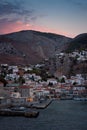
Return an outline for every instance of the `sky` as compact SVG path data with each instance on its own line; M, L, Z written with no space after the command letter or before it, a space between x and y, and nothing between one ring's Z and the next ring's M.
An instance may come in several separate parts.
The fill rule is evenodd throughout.
M15 32L23 30L35 30L45 32L49 32L64 35L70 37L74 37L79 34L83 33L87 33L87 0L0 0L0 34L5 34L13 32Z

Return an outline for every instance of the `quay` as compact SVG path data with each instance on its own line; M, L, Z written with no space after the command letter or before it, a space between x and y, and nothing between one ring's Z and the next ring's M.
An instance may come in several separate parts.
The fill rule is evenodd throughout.
M14 108L10 109L12 108L8 109L10 108L4 109L0 109L0 116L22 116L30 118L38 117L39 113L38 111L32 110L27 110L29 109L25 110L19 108L21 108L20 106L18 109Z
M30 118L33 118L38 117L39 113L40 112L35 109L45 109L46 108L51 104L52 100L53 99L48 99L50 100L36 102L35 104L35 102L29 105L30 104L21 105L23 106L19 105L20 106L13 105L11 104L6 106L5 104L5 106L1 106L0 111L0 116L22 116Z
M33 102L22 104L16 104L12 103L7 105L6 104L0 105L0 110L3 109L5 110L7 107L7 109L9 108L12 109L10 108L20 107L24 107L28 109L29 108L33 110L33 108L40 109L44 109L48 107L51 103L53 100L52 99L48 99L48 100L41 101Z
M40 103L32 104L31 108L41 109L45 109L46 108L51 104L52 100L46 100L48 101L43 101Z
M38 117L39 113L40 112L34 111L15 111L8 109L1 109L0 112L0 116L22 116L31 118L36 117Z

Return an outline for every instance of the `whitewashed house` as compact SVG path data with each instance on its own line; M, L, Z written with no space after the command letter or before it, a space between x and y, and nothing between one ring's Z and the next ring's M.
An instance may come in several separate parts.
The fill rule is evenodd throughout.
M10 96L10 97L15 98L20 98L21 96L22 95L18 92L12 92Z
M52 83L53 85L57 84L57 80L53 78L51 78L47 80L47 84Z
M75 76L71 76L70 83L71 81L71 84L77 83L75 84L80 85L84 84L84 78L79 74Z
M80 94L85 93L86 90L85 87L81 86L75 86L77 87L73 87L73 94L79 95Z
M18 66L10 66L9 65L8 70L12 69L13 73L17 73L19 71Z

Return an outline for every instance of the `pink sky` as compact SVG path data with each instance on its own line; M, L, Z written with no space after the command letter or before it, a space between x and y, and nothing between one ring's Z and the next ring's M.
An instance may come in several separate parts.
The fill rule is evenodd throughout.
M1 28L0 31L1 34L6 34L19 31L24 30L35 30L43 32L49 32L63 35L70 37L71 37L71 35L68 35L68 33L60 31L60 30L51 29L47 27L40 26L32 25L28 23L29 24L26 24L20 21L15 21L17 22L7 23L9 24L4 24L4 28ZM73 37L74 36L72 36L72 37Z
M87 1L85 0L0 0L0 34L6 34L8 33L15 32L23 30L35 30L43 32L47 32L54 33L67 36L70 37L74 37L82 33L87 33Z

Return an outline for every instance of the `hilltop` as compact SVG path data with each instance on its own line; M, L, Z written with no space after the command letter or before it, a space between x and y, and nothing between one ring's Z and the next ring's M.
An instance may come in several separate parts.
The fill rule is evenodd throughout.
M78 35L74 38L68 43L68 47L66 51L69 52L73 52L71 51L77 50L81 51L82 50L86 50L87 48L87 33L83 33L83 34Z
M50 33L44 33L36 31L30 30L24 30L26 31L22 31L9 34L4 35L0 35L0 63L18 64L35 64L41 62L43 59L51 57L56 51L60 52L66 48L67 47L67 43L71 41L73 39L64 36Z

